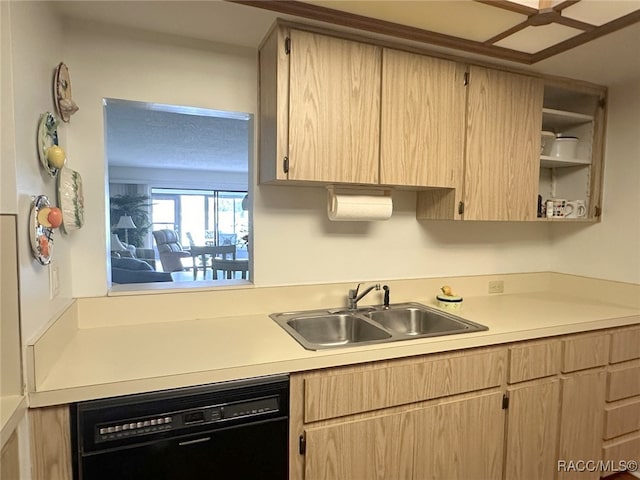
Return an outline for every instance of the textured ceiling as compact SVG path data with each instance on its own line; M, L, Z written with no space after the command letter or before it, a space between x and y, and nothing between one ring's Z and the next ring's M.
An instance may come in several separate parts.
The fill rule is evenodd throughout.
M155 167L226 172L248 172L249 115L236 115L210 110L179 107L109 99L106 103L106 147L109 166L148 168Z

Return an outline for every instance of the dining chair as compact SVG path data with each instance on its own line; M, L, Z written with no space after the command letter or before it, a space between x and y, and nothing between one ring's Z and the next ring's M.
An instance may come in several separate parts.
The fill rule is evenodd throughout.
M212 262L213 274L213 279L218 280L217 271L223 271L223 279L234 279L237 271L241 274L241 278L246 280L248 275L248 259L228 259L213 258Z
M195 246L195 242L194 242L192 233L190 232L186 232L186 234L190 247L191 247Z

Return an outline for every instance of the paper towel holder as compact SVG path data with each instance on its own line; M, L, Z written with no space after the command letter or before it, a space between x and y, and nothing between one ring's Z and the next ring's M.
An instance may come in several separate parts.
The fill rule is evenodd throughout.
M331 185L327 185L327 213L329 220L336 221L365 221L386 220L390 218L392 214L392 203L391 190L387 189L357 188ZM364 205L364 211L360 210Z
M337 194L342 194L349 195L347 194L358 195L370 195L368 194L383 196L387 197L391 197L391 189L380 189L364 187L352 187L332 185L327 185L326 188L330 198Z

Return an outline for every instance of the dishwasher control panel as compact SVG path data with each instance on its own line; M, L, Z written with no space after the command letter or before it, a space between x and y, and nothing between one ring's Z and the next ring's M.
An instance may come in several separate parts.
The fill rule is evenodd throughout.
M128 438L184 428L255 417L279 412L279 403L278 396L271 396L262 398L193 408L149 416L119 420L95 425L94 439L97 443Z

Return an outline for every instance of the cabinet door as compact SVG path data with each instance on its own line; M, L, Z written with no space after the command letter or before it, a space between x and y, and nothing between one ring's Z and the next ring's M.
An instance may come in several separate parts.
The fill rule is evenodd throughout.
M339 479L396 480L413 479L414 430L413 417L408 413L394 414L334 425L308 429L306 431L305 480L334 480Z
M289 180L364 183L379 183L379 141L381 48L372 45L301 31L291 30L289 113Z
M467 146L465 159L464 220L532 220L536 218L539 175L540 131L542 119L543 91L543 80L532 77L479 67L471 66L467 106Z
M416 419L415 479L428 479L437 480L500 479L502 475L504 429L504 411L501 406L503 393L499 392L429 407L413 412Z
M606 382L606 373L601 371L574 374L561 380L561 401L560 434L558 460L559 462L595 461L601 460ZM558 471L558 479L599 479L599 472L586 472L564 471Z
M505 478L510 480L547 479L553 479L557 470L556 457L559 405L559 381L554 379L538 383L510 389L509 394L510 398L507 416L507 428Z
M461 189L463 170L465 96L464 77L466 66L454 62L388 49L383 50L380 184L445 187Z

